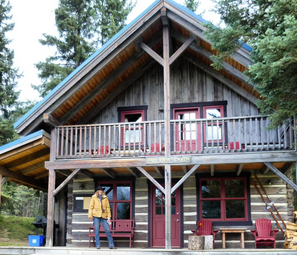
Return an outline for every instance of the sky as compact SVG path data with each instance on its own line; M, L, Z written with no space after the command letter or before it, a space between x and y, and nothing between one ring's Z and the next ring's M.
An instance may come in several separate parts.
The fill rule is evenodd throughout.
M38 40L43 38L43 34L48 34L57 36L58 34L55 24L55 18L54 11L58 6L59 0L10 0L12 7L11 15L13 15L12 20L15 24L13 31L7 33L7 37L13 41L9 44L9 48L14 50L15 56L14 61L15 67L19 69L23 76L18 82L17 90L20 91L19 101L34 100L38 101L41 99L38 92L31 88L31 84L37 85L41 83L38 77L38 70L33 66L40 61L44 61L49 56L54 55L55 51L54 47L50 47L41 45ZM196 12L203 13L203 18L210 21L218 23L220 18L211 11L214 7L212 0L202 0L199 8ZM138 0L135 7L129 15L126 23L128 24L132 21L151 4L156 0ZM185 0L174 0L182 5Z

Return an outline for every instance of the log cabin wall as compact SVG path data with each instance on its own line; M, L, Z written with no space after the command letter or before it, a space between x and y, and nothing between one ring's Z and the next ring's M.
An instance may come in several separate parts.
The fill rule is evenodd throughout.
M66 221L67 201L67 188L65 187L56 195L55 212L54 219L56 224L60 225L59 226L56 231L55 246L65 246L66 242L65 238L66 226Z
M171 104L201 102L222 101L226 100L228 102L227 107L227 117L259 115L259 112L255 105L254 105L244 98L213 77L183 58L179 58L171 67ZM124 92L119 95L108 105L90 121L91 124L104 123L112 123L119 122L117 108L119 107L143 105L148 105L147 120L164 120L164 113L158 110L164 107L163 76L163 69L160 65L156 63L141 77L127 88Z

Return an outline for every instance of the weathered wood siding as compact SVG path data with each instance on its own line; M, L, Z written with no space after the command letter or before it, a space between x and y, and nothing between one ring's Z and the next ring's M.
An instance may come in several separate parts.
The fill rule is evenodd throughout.
M227 116L231 117L238 116L247 116L258 115L259 111L254 105L231 89L183 58L179 58L171 67L171 104L219 101L225 100L228 102L227 109ZM164 107L163 74L163 69L157 62L153 67L148 70L145 74L127 88L124 92L117 96L114 100L92 119L90 123L110 123L119 122L117 108L127 106L148 105L147 120L160 120L164 119L164 113L158 110Z
M57 246L65 246L66 241L65 238L65 233L66 231L65 226L66 216L65 218L67 208L66 205L66 200L67 188L63 188L56 196L55 211L54 217L55 223L59 225L59 226L56 231L56 236L54 245Z

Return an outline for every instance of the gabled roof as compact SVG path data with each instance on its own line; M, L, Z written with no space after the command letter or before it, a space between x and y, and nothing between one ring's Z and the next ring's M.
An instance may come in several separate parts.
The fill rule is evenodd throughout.
M130 76L140 73L139 70L150 63L151 59L149 55L145 54L142 55L137 52L137 42L141 37L141 41L148 43L160 28L160 10L164 7L169 10L168 17L171 21L174 28L180 31L180 39L192 33L199 37L204 45L204 49L210 54L214 54L210 44L205 39L202 32L205 29L202 24L208 22L200 16L196 14L172 0L157 0L128 25L121 30L68 76L42 100L37 104L21 118L14 125L18 133L27 134L38 127L43 121L42 115L47 112L63 124L73 124L83 120L85 115L96 105L102 102L102 106L108 101L106 96L115 91L119 93L119 86L131 82ZM248 45L244 45L238 50L238 55L228 61L229 71L239 73L235 78L226 71L220 73L244 89L245 89L254 96L258 96L256 92L249 86L245 86L242 72L246 70L249 63L251 63L249 56L251 49ZM157 45L161 39L156 41L151 46L157 53L162 54L162 45ZM118 72L123 63L128 63L126 72ZM71 112L76 113L70 117Z

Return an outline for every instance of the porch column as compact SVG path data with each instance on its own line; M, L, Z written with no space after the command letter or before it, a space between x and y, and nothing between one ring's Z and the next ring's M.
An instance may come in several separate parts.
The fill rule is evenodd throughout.
M169 54L169 30L168 23L163 23L163 49L164 71L164 111L165 133L165 156L170 156L170 77ZM165 180L165 249L171 249L171 190L171 165L165 165L165 170L164 174Z
M46 241L46 246L49 247L53 247L54 227L54 214L55 210L54 205L55 205L54 200L54 194L56 178L56 174L55 169L49 167L48 172L49 170L48 185L48 197L47 216L47 220ZM56 147L56 131L54 127L51 131L51 139L50 156L50 160L52 163L55 159Z
M1 173L0 175L0 209L1 207L1 197L2 183L2 177L3 177Z
M55 207L54 198L54 193L55 185L56 173L54 169L49 169L48 190L48 201L47 216L47 220L46 239L46 246L49 247L53 247L54 227L54 205Z

